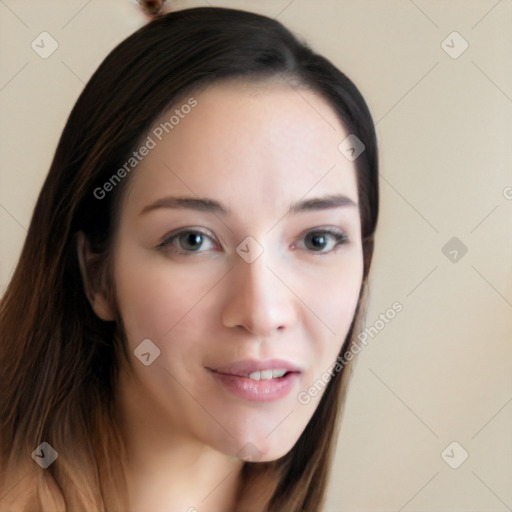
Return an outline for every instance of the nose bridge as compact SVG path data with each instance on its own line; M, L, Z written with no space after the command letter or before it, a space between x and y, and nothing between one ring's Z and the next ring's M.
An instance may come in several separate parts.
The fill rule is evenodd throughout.
M239 270L237 286L240 290L241 296L246 296L252 300L263 301L268 301L267 295L276 284L270 282L271 273L267 267L268 261L266 255L262 254L255 261L248 263L244 261L237 262Z
M264 251L258 258L250 263L240 258L235 263L231 284L232 289L223 311L223 321L226 326L242 326L258 336L268 336L275 330L289 325L293 320L293 312L292 295L268 267L268 256Z

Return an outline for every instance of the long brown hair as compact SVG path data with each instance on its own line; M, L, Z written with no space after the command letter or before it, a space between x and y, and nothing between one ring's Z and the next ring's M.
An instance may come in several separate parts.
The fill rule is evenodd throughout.
M116 383L122 358L128 359L120 315L113 321L103 321L95 315L86 296L77 259L77 234L83 231L97 259L92 264L93 274L110 292L114 307L115 290L109 257L111 240L121 200L130 177L123 179L111 193L100 199L94 194L126 161L158 117L185 95L217 80L235 78L262 79L282 76L294 87L307 87L327 100L348 132L357 136L366 147L356 161L364 262L364 273L357 310L340 354L350 348L359 329L364 307L378 211L378 174L376 137L372 119L363 97L350 79L323 57L315 53L278 22L264 16L238 10L218 8L194 8L163 15L145 25L117 46L105 59L84 88L71 113L62 134L49 172L37 201L20 259L0 305L0 502L1 510L80 511L123 511L126 488L121 471L126 458L120 433L115 400ZM311 420L292 450L277 461L243 464L240 502L251 492L266 502L262 510L275 512L320 511L325 496L331 462L350 366L333 375ZM30 454L45 441L59 453L56 462L44 470L34 463Z

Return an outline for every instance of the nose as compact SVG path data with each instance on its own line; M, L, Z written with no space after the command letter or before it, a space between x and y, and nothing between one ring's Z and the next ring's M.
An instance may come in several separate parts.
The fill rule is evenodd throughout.
M241 258L237 260L230 276L230 290L222 311L222 322L227 327L242 327L256 336L262 338L269 337L276 331L288 328L295 323L297 315L296 307L297 300L293 292L287 287L286 280L282 279L278 270L269 268L265 252L250 264Z

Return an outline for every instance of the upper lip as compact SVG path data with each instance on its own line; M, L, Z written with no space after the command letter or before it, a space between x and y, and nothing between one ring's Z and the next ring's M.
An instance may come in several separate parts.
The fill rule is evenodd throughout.
M215 372L238 376L244 376L252 373L258 371L279 369L283 369L289 372L299 372L302 370L298 366L284 359L269 359L265 360L245 359L215 368L207 368Z

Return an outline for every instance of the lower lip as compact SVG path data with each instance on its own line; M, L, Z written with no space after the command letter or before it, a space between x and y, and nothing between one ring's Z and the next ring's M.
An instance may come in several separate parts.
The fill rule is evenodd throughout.
M257 381L250 378L224 374L212 371L212 375L230 392L241 399L257 402L269 402L276 401L283 398L289 394L298 380L300 374L297 372L292 372L287 374L283 377L275 379L261 380Z

